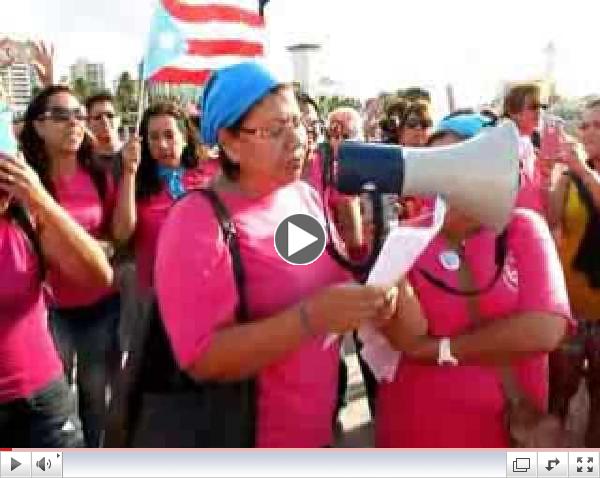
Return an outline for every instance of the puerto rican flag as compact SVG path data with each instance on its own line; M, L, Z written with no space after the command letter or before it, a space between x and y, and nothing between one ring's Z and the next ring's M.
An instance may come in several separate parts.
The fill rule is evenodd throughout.
M148 48L143 65L143 77L151 81L201 85L208 79L212 70L264 55L265 27L263 13L267 0L160 0L151 24Z

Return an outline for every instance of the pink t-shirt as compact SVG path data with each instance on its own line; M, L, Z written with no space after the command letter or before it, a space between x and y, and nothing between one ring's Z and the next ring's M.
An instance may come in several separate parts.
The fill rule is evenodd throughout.
M30 243L21 229L5 217L0 217L0 404L22 398L28 398L62 376L63 369L47 325L47 310L39 277L38 261Z
M57 200L76 222L80 224L93 238L103 239L103 230L110 222L115 201L115 191L111 176L107 173L107 196L104 201L101 201L97 190L89 174L79 167L73 176L61 178L54 184ZM91 287L86 284L75 283L67 278L59 269L50 269L48 276L48 281L51 286L54 305L59 308L66 308L88 306L93 304L115 292L113 287Z
M156 264L156 287L162 314L177 360L182 368L187 368L207 350L215 330L231 323L237 302L237 294L229 251L223 240L214 212L204 197L196 193L176 205L164 224L159 241ZM251 320L260 320L283 311L331 284L349 281L350 275L325 253L315 262L306 266L293 266L280 259L274 247L274 233L279 223L291 214L306 213L322 218L321 207L313 190L300 180L264 197L251 199L236 193L221 193L222 197L234 219L237 228L246 280ZM324 349L324 336L304 341L302 346L261 371L258 378L258 420L257 445L261 447L319 447L332 443L331 427L337 387L339 352L337 344Z
M516 207L526 208L534 210L544 217L546 213L546 202L543 188L541 175L537 163L536 153L533 144L528 136L520 136L519 145L520 180L521 182L516 202Z
M444 367L406 362L401 362L393 383L380 385L376 429L376 444L383 447L505 447L508 443L503 418L504 398L499 370L492 366L467 365ZM515 313L531 311L553 313L570 318L569 302L561 266L552 238L546 225L537 213L524 209L516 209L508 228L508 251L503 273L491 291L479 297L479 310L482 320L498 320ZM448 248L443 236L437 236L419 259L409 277L416 290L429 324L429 334L440 337L461 335L473 326L468 313L468 299L447 293L428 282L418 270L424 269L453 287L459 287L457 272L445 270L440 264L439 255ZM476 287L486 287L495 272L495 236L493 232L485 230L466 241L465 256L473 275ZM539 353L518 362L513 369L522 388L541 409L545 408L548 384L547 355Z
M153 271L156 248L159 232L170 208L175 201L164 187L159 193L137 201L137 222L134 241L138 285L142 291L153 286ZM204 186L217 172L211 169L208 171L195 169L186 171L183 177L184 188L187 190Z

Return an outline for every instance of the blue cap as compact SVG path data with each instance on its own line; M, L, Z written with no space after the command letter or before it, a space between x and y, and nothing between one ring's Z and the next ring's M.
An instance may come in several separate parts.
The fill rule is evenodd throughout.
M274 88L282 83L264 66L256 62L244 62L215 71L210 78L205 87L201 101L201 134L202 142L209 146L217 145L219 129L233 126L237 121Z
M475 113L469 113L467 114L461 114L445 118L439 122L433 134L444 132L449 132L467 138L471 138L479 134L484 127L491 125L493 121L490 117Z

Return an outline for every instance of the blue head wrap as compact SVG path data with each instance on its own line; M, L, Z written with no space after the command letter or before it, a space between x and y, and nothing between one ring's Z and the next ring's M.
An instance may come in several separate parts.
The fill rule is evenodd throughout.
M469 113L465 114L458 114L455 116L447 117L439 122L433 134L444 132L448 132L467 138L471 138L479 134L484 127L492 125L493 119L487 116L477 113Z
M275 87L281 83L272 72L257 62L244 62L215 71L207 83L205 87L201 101L201 134L202 142L209 146L217 145L219 129L233 126L250 108L262 99Z

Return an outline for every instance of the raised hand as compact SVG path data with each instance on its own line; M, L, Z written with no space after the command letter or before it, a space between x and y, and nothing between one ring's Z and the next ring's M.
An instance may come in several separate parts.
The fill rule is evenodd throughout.
M130 174L135 175L137 172L141 159L141 138L137 134L133 134L129 139L123 148L121 153L123 165L123 171Z
M21 202L33 211L52 200L51 196L44 187L35 171L26 163L22 156L16 158L0 153L0 189Z
M32 42L33 54L32 64L36 70L37 74L42 85L45 87L52 85L54 81L54 45L48 45L42 41L37 42Z

